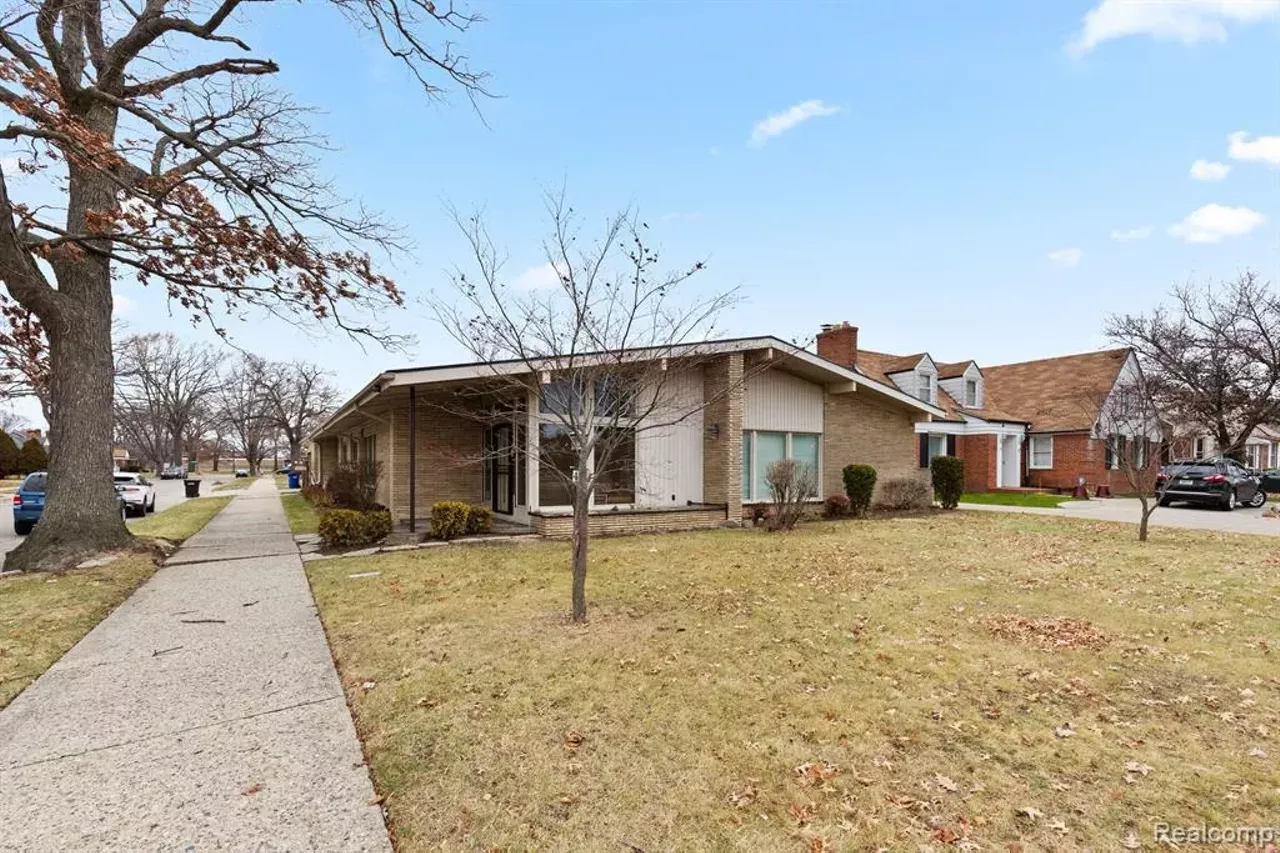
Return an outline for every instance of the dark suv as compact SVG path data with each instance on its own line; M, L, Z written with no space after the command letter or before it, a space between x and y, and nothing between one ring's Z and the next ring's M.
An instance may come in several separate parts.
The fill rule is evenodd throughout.
M1161 495L1159 503L1163 507L1175 502L1210 505L1229 511L1239 506L1260 507L1266 503L1267 496L1256 476L1234 461L1226 458L1175 462L1163 467L1157 478L1157 484Z

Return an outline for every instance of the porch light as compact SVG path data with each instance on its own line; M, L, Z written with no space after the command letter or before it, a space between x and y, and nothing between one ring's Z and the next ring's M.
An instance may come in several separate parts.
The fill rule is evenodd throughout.
M720 427L718 423L712 423L707 429L708 436L712 439L718 439L720 432Z

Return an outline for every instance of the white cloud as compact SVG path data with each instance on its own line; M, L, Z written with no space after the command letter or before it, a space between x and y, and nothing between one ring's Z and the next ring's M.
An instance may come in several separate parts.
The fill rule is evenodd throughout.
M1191 178L1200 181L1213 181L1225 179L1231 171L1231 165L1218 162L1197 159L1192 165L1189 173Z
M1264 162L1273 165L1280 165L1280 136L1260 136L1251 140L1247 132L1241 131L1230 134L1228 138L1229 142L1228 156L1235 160Z
M1082 250L1078 248L1067 248L1053 251L1048 254L1049 260L1056 265L1064 267L1075 267L1080 262L1082 255Z
M137 305L133 299L122 293L117 292L113 294L113 315L120 316L131 314Z
M824 104L821 100L809 100L794 105L781 112L770 115L754 125L749 143L753 147L761 147L769 140L790 130L802 123L813 118L835 115L841 111L841 107Z
M1151 226L1143 226L1143 227L1121 230L1119 229L1110 231L1110 235L1113 240L1120 242L1128 242L1146 239L1150 236L1153 230Z
M1170 235L1190 243L1218 243L1225 237L1244 236L1264 223L1266 219L1264 215L1246 207L1233 207L1216 204L1208 204L1191 213L1180 222L1170 226L1167 230Z
M538 266L529 268L516 278L514 283L517 288L525 290L532 290L559 286L561 282L560 276L555 266L548 262Z
M1228 36L1227 24L1249 24L1280 16L1280 0L1102 0L1085 15L1082 28L1067 45L1066 50L1071 56L1080 57L1104 42L1125 37L1142 35L1189 44L1205 41L1225 41Z

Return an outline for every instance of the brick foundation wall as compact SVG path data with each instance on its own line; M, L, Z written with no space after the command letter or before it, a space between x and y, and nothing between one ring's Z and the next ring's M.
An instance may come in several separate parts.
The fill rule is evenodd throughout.
M734 353L716 359L703 367L704 399L709 401L703 413L703 500L709 504L722 504L727 507L728 517L736 518L741 515L743 418L744 406L744 359L742 353ZM718 435L711 437L712 425L718 425Z
M672 510L600 512L590 515L589 528L591 536L625 535L708 528L718 526L726 520L726 510L721 507L692 507L687 509ZM566 538L572 536L572 517L568 515L541 515L531 514L530 521L535 531L541 535L554 538Z
M870 465L877 470L877 487L873 502L877 501L882 482L894 478L908 478L930 483L930 471L919 467L918 440L914 431L915 413L909 410L871 400L868 393L858 392L837 394L826 393L824 403L823 467L822 497L844 493L842 472L845 466L857 463Z
M994 435L957 435L956 448L957 456L965 462L965 490L972 492L986 491L997 487L997 465L998 437Z

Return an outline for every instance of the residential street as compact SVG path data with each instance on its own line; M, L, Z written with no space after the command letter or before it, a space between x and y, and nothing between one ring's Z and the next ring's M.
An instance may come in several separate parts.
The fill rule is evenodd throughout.
M255 849L390 850L382 818L305 575L273 482L267 477L241 493L202 531L190 539L155 575L0 714L0 821L5 849Z
M1266 518L1262 516L1264 509L1242 508L1229 512L1176 505L1157 509L1150 519L1151 526L1179 527L1233 533L1280 536L1280 518ZM961 504L961 509L1002 512L1017 512L1106 521L1139 523L1141 510L1139 501L1131 498L1116 498L1068 502L1058 509L969 504Z

